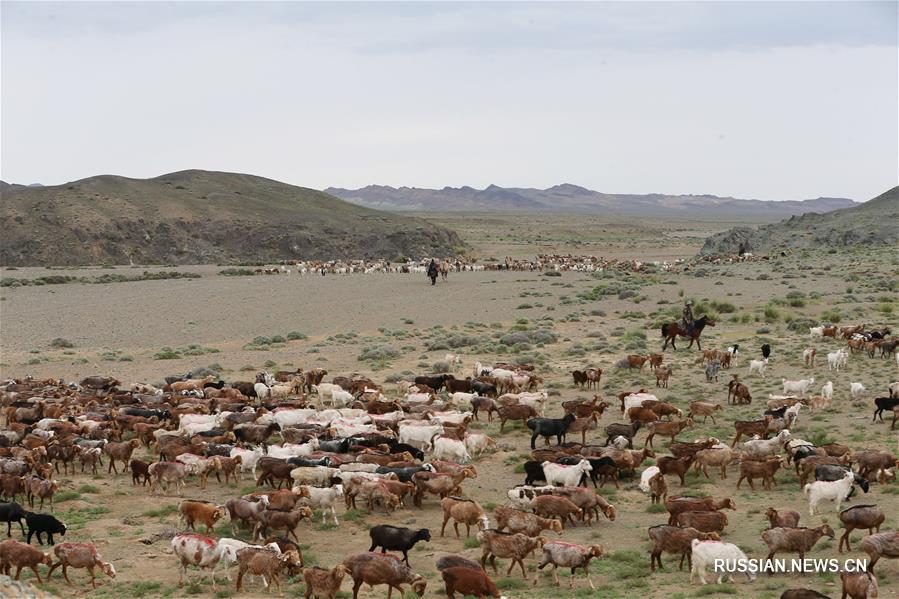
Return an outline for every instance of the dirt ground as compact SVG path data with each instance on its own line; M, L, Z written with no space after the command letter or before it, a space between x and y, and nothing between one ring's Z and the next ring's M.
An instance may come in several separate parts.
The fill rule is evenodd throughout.
M842 373L828 372L825 354L843 344L832 340L810 342L804 320L831 319L896 327L896 253L832 254L822 251L765 262L699 268L684 274L563 273L561 277L512 272L461 273L433 287L417 275L223 277L218 266L176 267L203 275L198 279L87 285L75 284L0 289L0 373L3 377L52 376L73 380L92 374L111 374L123 381L160 382L164 376L212 365L225 380L244 380L260 369L325 367L331 375L361 373L380 381L398 373L431 371L455 342L469 374L473 363L515 359L536 362L551 394L547 416L559 416L561 401L590 395L573 387L569 371L591 365L605 369L599 394L612 401L621 390L645 387L682 408L695 399L725 403L727 370L716 383L706 383L695 351L681 344L665 353L665 363L673 368L670 389L656 389L651 373L616 369L615 364L624 355L661 349L657 323L689 297L719 320L702 338L703 347L720 349L739 342L742 358L736 369L747 382L755 400L750 406L726 406L717 423L698 423L678 438L682 440L713 436L729 443L733 437L732 420L758 418L768 394L779 392L781 378L815 377L814 392L826 380L834 381L834 403L828 411L802 412L793 435L819 443L838 441L854 447L899 450L899 433L870 420L872 397L885 395L888 383L897 379L896 363L856 353ZM75 570L76 587L69 587L57 576L44 588L65 597L227 597L234 587L221 577L215 593L206 582L178 589L178 570L167 540L145 545L137 540L178 526L176 497L151 497L146 489L131 486L130 476L59 474L63 490L55 512L71 527L67 540L93 540L120 573L114 581L104 578L92 593L83 572ZM810 587L833 597L839 595L839 574L777 575L704 588L692 585L671 556L664 556L665 570L650 575L646 527L665 522L667 514L654 512L633 479L625 479L618 490L608 485L598 491L618 508L618 519L565 530L563 540L602 545L607 556L590 567L598 590L592 592L579 572L570 591L567 574L560 571L563 587L555 590L547 570L532 583L539 554L527 561L530 581L502 571L495 578L508 597L632 597L687 598L713 594L774 598L787 588ZM442 596L443 586L433 565L436 558L449 553L480 557L476 541L438 536L442 517L437 500L427 500L423 509L401 509L392 515L341 512L339 528L303 522L298 529L307 562L330 567L352 552L368 550L368 527L381 523L430 528L434 539L409 553L413 568L430 580L426 596ZM756 559L767 554L759 533L767 527L763 512L769 506L799 510L803 526L827 522L841 535L833 505L811 518L794 471L779 471L776 490L734 488L738 467L732 466L725 481L689 475L685 493L733 497L739 509L730 513L725 536ZM545 250L665 260L694 254L702 231L721 225L685 225L682 231L660 237L660 224L589 233L578 247L562 239L575 227L566 221L546 232ZM497 438L500 450L475 461L478 477L463 484L464 492L489 510L506 502L506 490L524 481L520 466L529 456L527 431L516 425L500 436L498 424L482 421L472 426ZM463 229L482 256L527 255L507 239L482 239L485 232L497 228L491 220L476 220ZM899 513L899 484L875 485L851 504L876 503L888 514L883 530L896 530ZM191 482L184 496L221 502L256 488L246 479L232 488L213 480L204 492ZM899 562L883 559L876 568L883 598L899 596ZM766 341L774 348L767 378L748 377L748 362ZM862 557L855 532L852 553L838 555L836 540L819 542L810 557ZM509 344L508 333L551 330L553 342ZM818 348L819 362L814 371L801 366L801 350L812 343ZM359 354L368 347L391 347L397 355L362 361ZM868 397L852 402L848 393L850 381L864 382ZM54 270L20 269L2 275L31 278ZM623 419L614 405L603 416L599 428ZM240 596L270 596L255 580ZM165 346L180 352L180 359L153 359ZM384 586L360 592L363 597L385 597ZM303 584L290 583L285 593L302 597ZM74 348L51 348L54 338L68 339ZM306 338L263 343L292 332ZM672 495L682 492L675 478L668 477ZM601 430L588 433L588 441L602 442ZM656 452L662 456L668 441L656 440ZM639 433L635 445L642 448L646 434ZM231 536L227 523L215 532Z

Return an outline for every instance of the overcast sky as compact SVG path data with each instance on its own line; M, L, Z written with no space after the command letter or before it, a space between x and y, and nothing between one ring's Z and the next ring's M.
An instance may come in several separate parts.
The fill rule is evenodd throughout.
M797 199L830 195L866 200L899 183L899 69L896 2L739 2L359 4L273 3L2 3L0 177L10 182L56 184L98 174L149 177L189 168L247 172L313 188L378 184L426 187L496 185L546 187L565 182L616 193L703 193L765 199Z

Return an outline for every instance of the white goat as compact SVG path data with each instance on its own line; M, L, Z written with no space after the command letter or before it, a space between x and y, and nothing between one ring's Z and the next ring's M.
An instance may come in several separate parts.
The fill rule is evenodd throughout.
M691 585L697 573L703 585L707 584L705 576L707 566L714 566L718 560L723 560L731 566L721 571L717 579L717 583L721 584L723 580L728 579L733 580L732 576L726 571L729 569L733 570L737 564L747 563L748 559L744 552L733 544L720 541L702 541L695 539L691 542L692 552L692 566L690 578ZM750 581L755 581L757 577L755 573L747 570L746 575Z
M833 371L838 371L846 366L848 362L849 353L844 347L833 352L829 352L827 355L829 369Z
M823 338L824 326L818 326L816 327L809 327L809 331L810 331L809 335L811 339L819 338Z
M866 389L862 383L856 382L850 382L850 392L852 399L858 399L866 393Z
M804 493L809 496L810 515L814 515L819 514L818 505L821 501L834 501L837 513L840 511L841 502L846 499L852 489L855 475L852 471L848 471L843 479L836 481L817 481L805 485L804 489Z
M756 373L760 375L763 379L766 375L766 371L768 363L768 358L764 358L763 360L751 360L749 366L749 375Z
M545 479L549 485L567 486L574 487L579 485L581 480L584 475L593 470L588 460L584 459L575 465L567 465L557 464L547 461L542 462Z
M796 393L801 399L815 381L814 377L807 379L803 379L794 381L790 380L782 379L782 393L785 395Z
M828 400L832 400L833 390L833 384L831 381L827 381L822 387L821 395Z
M639 484L639 488L645 493L649 494L651 490L649 486L649 482L654 476L660 472L660 469L656 466L648 466L641 474L641 479Z

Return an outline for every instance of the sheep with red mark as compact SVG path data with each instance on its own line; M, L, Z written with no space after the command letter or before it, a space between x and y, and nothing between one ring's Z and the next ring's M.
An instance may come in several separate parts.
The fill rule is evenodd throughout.
M859 505L842 510L839 514L839 518L845 529L845 533L841 536L838 549L841 553L845 541L847 551L851 551L850 540L850 533L856 529L867 529L870 535L880 531L880 527L885 520L885 515L882 509L875 505Z
M527 579L526 570L522 561L536 548L542 548L546 541L543 537L532 537L519 533L505 533L494 530L489 529L478 532L477 538L482 548L481 566L484 567L488 557L495 572L497 574L496 557L511 559L507 573L508 577L516 563L520 565L523 577Z
M446 525L451 518L457 538L460 536L459 529L459 523L465 524L466 528L466 538L470 537L470 532L471 526L476 525L482 530L486 529L489 524L486 514L479 504L473 500L457 497L447 497L441 500L441 505L444 517L440 535L444 537Z
M243 578L247 573L262 577L263 583L267 590L270 586L269 581L273 582L278 590L279 594L283 594L280 582L280 574L286 570L289 572L298 570L301 565L299 556L294 550L283 553L276 552L266 547L248 547L238 551L237 555L239 567L236 585L238 593L242 588Z
M895 559L899 558L899 531L889 531L882 533L877 533L864 537L861 541L860 546L861 550L868 554L869 558L867 570L873 573L875 564L882 557Z
M303 577L305 584L305 590L304 599L310 599L311 596L317 599L334 599L339 590L346 575L349 571L346 565L340 563L329 570L319 567L305 568L303 571Z
M842 590L841 599L872 599L879 596L879 592L878 581L872 572L851 572L843 571L840 576L842 585Z
M553 541L543 544L543 558L538 567L540 571L547 565L553 565L552 575L556 586L561 586L556 571L559 566L572 569L568 584L573 588L575 571L582 567L591 589L596 589L589 575L589 563L593 557L600 558L603 554L603 548L599 545L584 546L560 541Z
M502 531L506 529L510 532L514 533L519 532L532 536L538 536L544 530L550 530L561 535L563 528L561 522L555 519L544 518L537 515L513 508L498 506L493 510L497 520L496 526L496 530Z
M63 576L67 583L72 585L67 574L68 568L86 568L90 574L92 587L96 589L96 579L95 568L99 568L102 572L112 579L116 578L116 570L111 563L103 561L95 546L88 542L79 543L73 542L66 542L54 546L54 553L59 561L51 566L47 574L47 580L51 577L53 570L61 566Z

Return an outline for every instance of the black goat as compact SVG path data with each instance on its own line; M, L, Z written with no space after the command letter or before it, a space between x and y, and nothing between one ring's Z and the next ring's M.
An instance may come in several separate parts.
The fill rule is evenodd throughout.
M36 535L39 544L43 545L41 538L41 533L47 533L49 545L54 545L53 534L65 535L67 529L66 525L51 515L47 514L41 514L30 512L25 512L25 521L28 528L26 537L26 541L29 545L33 534Z
M167 420L171 418L171 414L169 410L140 408L134 407L126 407L120 409L120 414L125 415L137 416L147 418L156 417L160 420Z
M372 542L369 552L374 551L377 547L381 547L383 554L388 550L403 552L403 560L409 567L408 552L418 541L430 542L431 538L429 529L421 529L415 530L407 528L388 525L378 525L371 528L369 532Z
M530 443L532 450L536 449L535 442L538 436L543 436L548 444L550 437L555 436L557 440L557 444L561 444L566 435L568 429L570 425L576 418L574 414L567 414L562 419L540 418L533 418L527 421L527 427L533 431Z
M546 482L546 480L541 461L528 460L524 464L524 469L526 474L526 478L524 485L530 486L531 485L538 481Z
M319 440L319 451L342 454L340 453L348 453L351 442L351 438L348 437L340 440Z
M883 419L882 415L884 411L893 411L899 404L899 397L879 397L874 399L874 401L876 408L874 414L873 422L877 420L878 416L879 416L882 423Z
M497 387L493 384L477 380L473 380L471 383L471 390L481 396L492 397L496 397L498 393Z
M22 520L27 514L20 504L13 502L8 503L0 503L0 522L6 522L8 525L8 536L11 536L11 523L16 520L19 524L24 537L25 532Z
M390 453L397 453L408 452L416 459L422 461L424 460L424 452L417 448L408 444L398 442L394 439L391 439L388 443Z
M815 467L815 479L819 481L835 481L842 480L847 472L851 471L848 467L837 465L831 465L826 464ZM868 480L853 471L854 477L854 483L860 487L866 494L869 490L870 486ZM846 498L848 499L853 495L854 491L854 486Z
M414 378L414 384L423 384L437 391L439 391L445 384L448 379L454 379L454 376L450 374L439 374L441 375L429 376L418 376Z
M638 420L637 420L629 424L615 423L606 426L604 430L607 435L605 446L608 446L615 437L622 436L628 439L628 447L633 449L633 438L641 427L642 423Z
M379 466L375 472L379 474L386 474L393 473L397 475L400 482L412 482L412 478L415 473L425 471L430 472L434 472L434 467L427 465L429 466L417 466L401 468L395 468L384 466Z
M765 344L761 345L761 350L763 358L768 359L771 353L771 349L770 344Z

